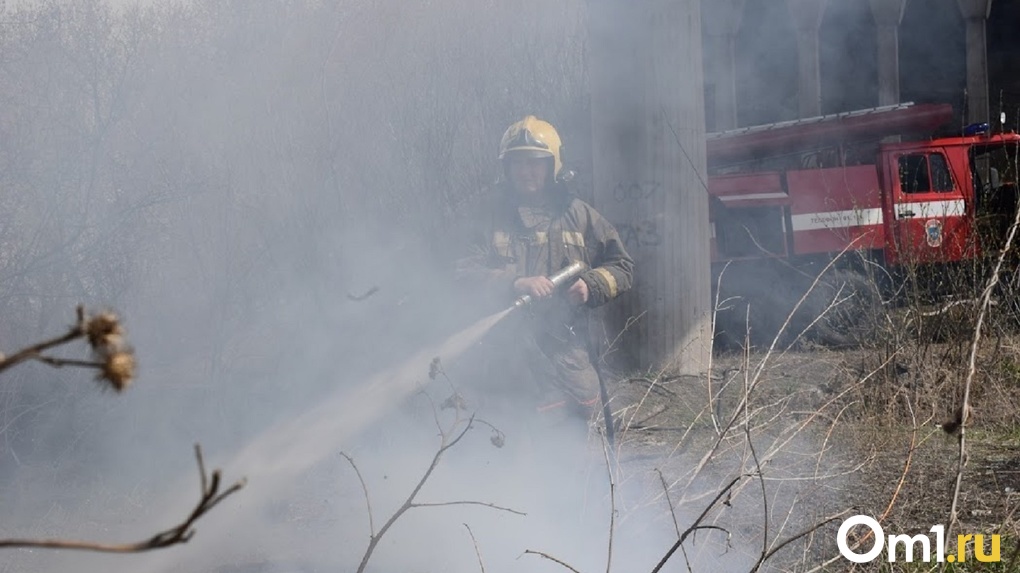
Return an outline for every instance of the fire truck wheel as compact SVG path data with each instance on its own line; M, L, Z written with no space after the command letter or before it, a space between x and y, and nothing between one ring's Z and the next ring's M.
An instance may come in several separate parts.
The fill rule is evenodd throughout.
M815 326L815 336L818 342L832 346L857 346L866 345L876 333L882 311L882 298L877 285L860 272L840 269L832 272L820 282L818 289L824 314Z

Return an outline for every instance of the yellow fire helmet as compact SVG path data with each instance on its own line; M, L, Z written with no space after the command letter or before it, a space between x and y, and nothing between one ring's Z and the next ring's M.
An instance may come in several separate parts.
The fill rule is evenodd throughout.
M510 153L525 152L534 157L552 157L554 166L553 171L553 180L559 179L562 166L560 154L561 140L556 130L551 124L532 115L528 115L522 120L516 122L509 126L502 138L499 149L499 157L501 161Z

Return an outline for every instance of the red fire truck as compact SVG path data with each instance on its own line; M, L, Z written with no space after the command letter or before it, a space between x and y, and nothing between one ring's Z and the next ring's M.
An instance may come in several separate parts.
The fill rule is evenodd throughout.
M854 328L861 327L867 307L890 297L878 287L899 285L907 270L927 269L927 278L937 283L945 267L976 262L1000 245L1017 205L1017 155L1020 135L1011 132L993 133L986 124L965 127L953 136L931 137L954 119L951 105L904 104L708 134L711 251L720 306L716 333L741 342L749 325L753 337L767 343L821 270L837 259L786 332L795 336L806 330L825 342L843 343ZM837 298L845 302L831 308L826 318L809 327L815 316Z

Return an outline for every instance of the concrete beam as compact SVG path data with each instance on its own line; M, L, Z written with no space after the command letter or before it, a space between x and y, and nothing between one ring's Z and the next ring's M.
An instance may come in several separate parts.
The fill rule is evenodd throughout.
M735 60L735 40L741 25L746 0L702 0L702 20L703 30L707 41L709 65L706 70L707 81L714 86L714 130L721 131L737 127Z
M989 104L987 58L986 22L991 10L992 0L956 0L966 23L967 103L967 119L969 123L985 122L989 120Z
M821 93L819 47L819 31L827 0L786 0L792 21L796 32L798 45L800 117L811 117L821 115Z
M904 14L907 0L870 0L871 11L876 24L877 31L878 77L878 103L880 106L898 104L900 99L898 36L898 30Z
M653 0L638 2L590 0L588 13L594 191L595 206L616 226L635 261L635 287L607 310L608 340L619 338L623 354L635 355L639 369L653 368L692 374L704 373L710 363L712 339L712 316L709 213L708 196L703 186L706 176L701 0ZM630 318L644 317L630 324Z
M976 19L987 20L990 15L992 0L957 0L962 14L965 20Z

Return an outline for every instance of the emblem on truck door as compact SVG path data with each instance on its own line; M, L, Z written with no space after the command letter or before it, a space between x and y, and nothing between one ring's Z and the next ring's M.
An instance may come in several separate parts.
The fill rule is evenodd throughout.
M931 247L939 247L942 243L943 239L942 226L942 221L935 219L930 219L925 224L926 243Z

